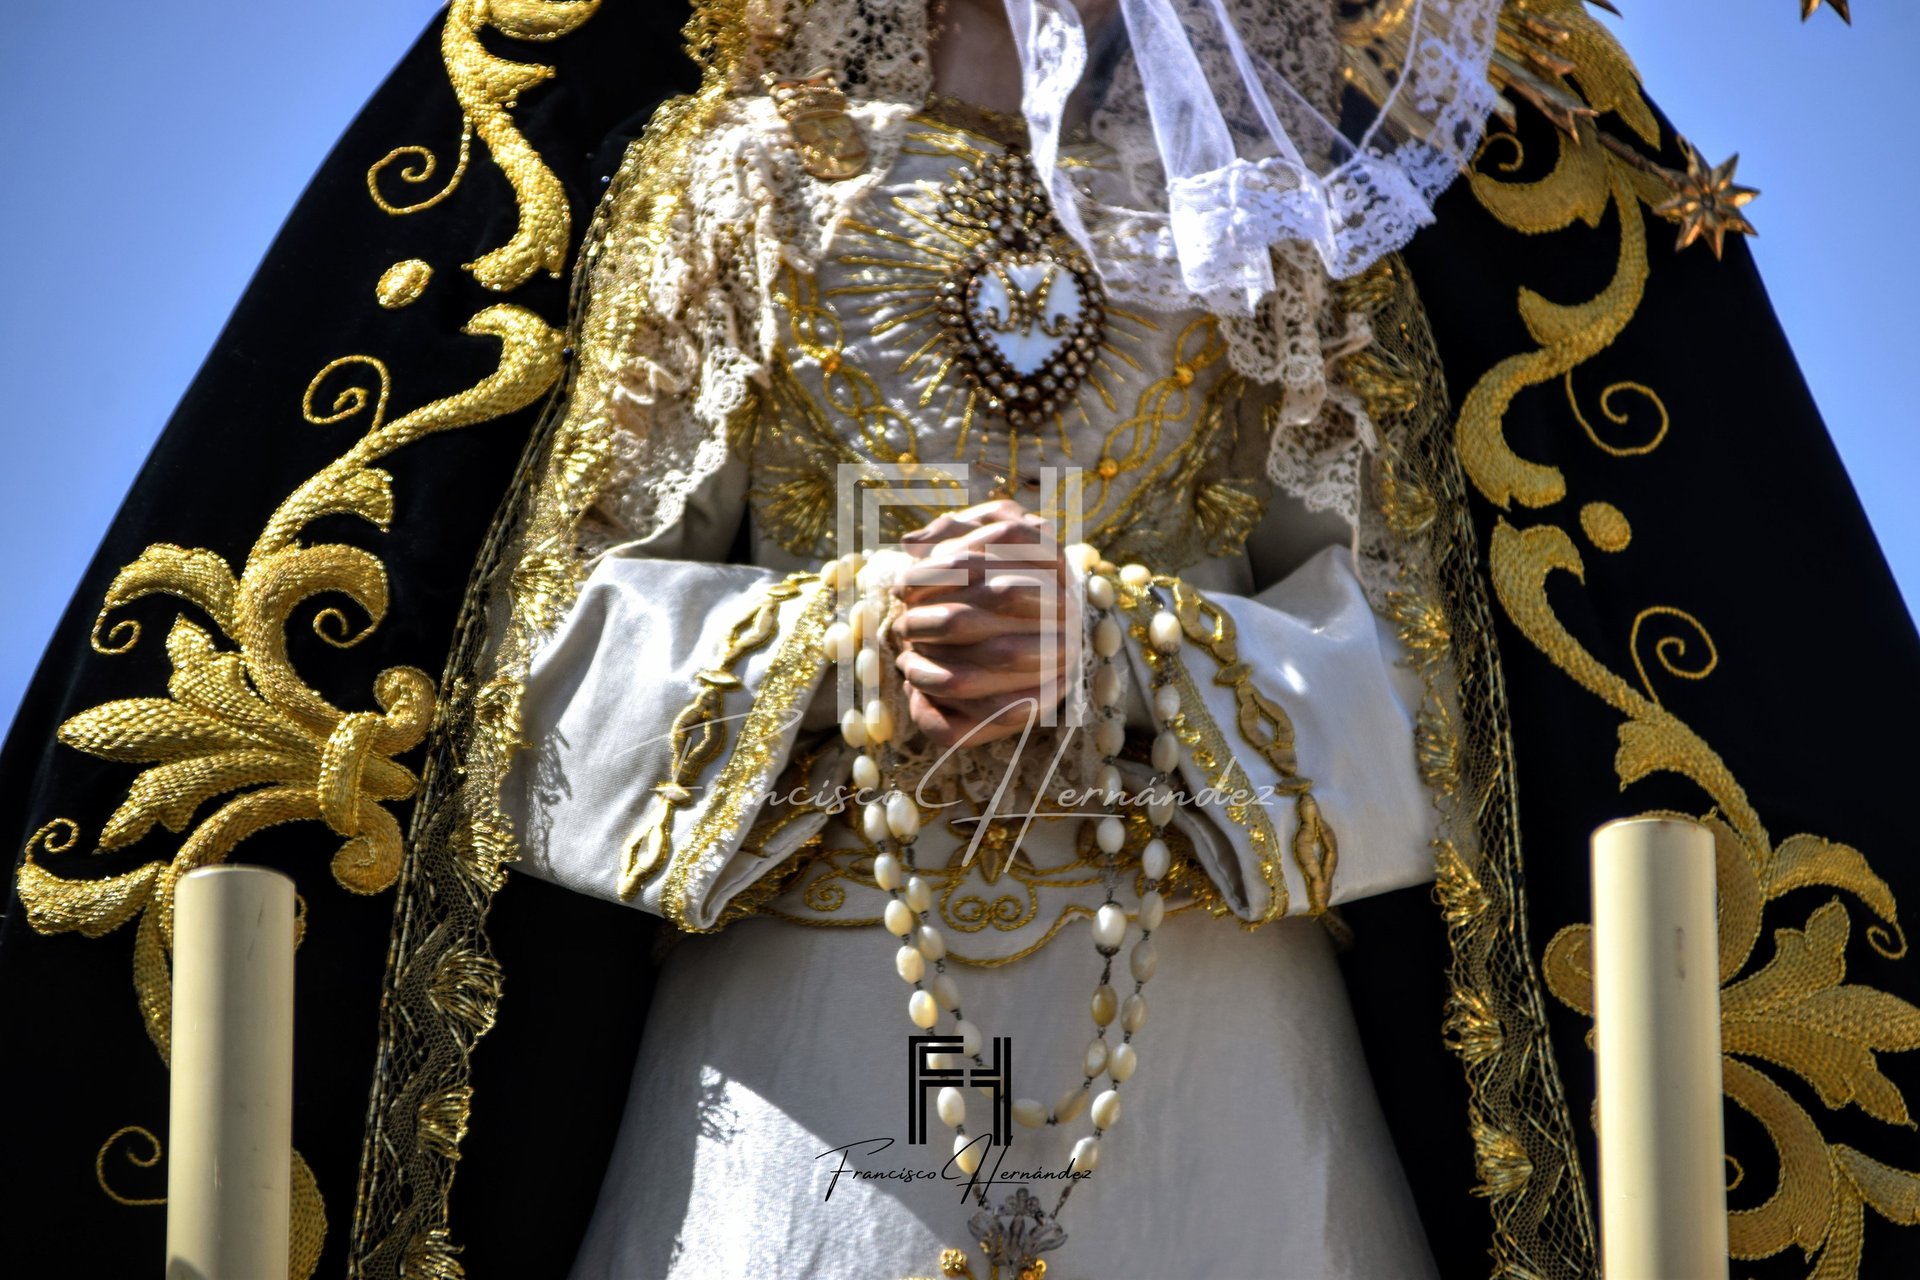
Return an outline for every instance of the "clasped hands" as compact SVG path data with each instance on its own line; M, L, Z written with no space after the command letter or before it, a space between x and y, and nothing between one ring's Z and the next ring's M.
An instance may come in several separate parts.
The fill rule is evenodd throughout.
M905 682L912 721L934 744L983 743L1020 733L1044 710L1057 705L1063 695L1070 647L1063 634L1072 575L1052 524L1007 498L944 514L901 539L900 548L917 561L898 576L892 589L904 606L888 624L900 650L895 664Z

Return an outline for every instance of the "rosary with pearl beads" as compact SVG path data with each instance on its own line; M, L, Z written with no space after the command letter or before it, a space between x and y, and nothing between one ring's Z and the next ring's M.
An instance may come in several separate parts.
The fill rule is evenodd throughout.
M1120 585L1139 595L1152 591L1152 573L1137 563L1117 568L1086 543L1065 548L1084 583L1086 605L1094 611L1092 700L1098 717L1092 730L1104 813L1094 821L1094 841L1104 857L1105 900L1092 917L1092 940L1103 966L1089 1006L1095 1030L1082 1058L1080 1082L1065 1091L1051 1109L1029 1097L1011 1103L1014 1122L1031 1129L1071 1124L1086 1112L1094 1130L1075 1141L1068 1170L1088 1175L1098 1166L1101 1139L1121 1118L1121 1086L1135 1075L1139 1060L1133 1041L1148 1017L1144 988L1156 971L1158 955L1151 937L1166 915L1163 887L1172 862L1164 831L1175 807L1172 779L1178 768L1180 697L1168 663L1157 667L1151 704L1161 727L1149 755L1154 774L1144 793L1152 834L1141 856L1145 885L1138 902L1139 937L1127 955L1132 991L1123 997L1112 983L1114 962L1126 943L1131 921L1116 899L1117 856L1125 844L1126 825L1115 809L1124 797L1117 759L1125 742L1124 630L1115 615ZM918 804L895 784L895 721L881 690L880 605L869 597L868 561L854 551L826 564L822 576L828 589L857 588L861 595L827 631L821 645L830 661L853 664L860 705L843 713L839 731L857 754L851 770L856 796L868 796L861 808L861 831L877 850L872 871L877 885L889 894L882 925L898 942L895 971L912 989L906 1008L914 1027L932 1031L944 1010L951 1014L965 1055L981 1066L982 1032L963 1012L960 992L948 965L945 937L931 918L933 887L916 873L913 851L922 823ZM980 1210L968 1222L997 1277L1041 1280L1047 1265L1038 1255L1066 1242L1057 1220L1078 1179L1070 1179L1050 1211L1022 1187L998 1207L989 1204L984 1186L972 1190ZM937 1114L955 1132L953 1163L971 1178L984 1158L977 1139L966 1133L966 1095L950 1085L937 1094ZM1157 652L1172 655L1183 642L1179 619L1164 606L1148 621L1147 641ZM948 1276L969 1275L963 1253L948 1250L941 1263ZM1111 1086L1095 1094L1095 1084L1104 1074ZM1108 1039L1116 1021L1120 1030L1117 1044Z

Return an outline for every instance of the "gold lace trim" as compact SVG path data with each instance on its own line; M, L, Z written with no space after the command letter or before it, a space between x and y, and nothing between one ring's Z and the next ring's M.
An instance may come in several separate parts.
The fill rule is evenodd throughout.
M1461 467L1448 431L1449 399L1425 316L1404 265L1391 257L1344 287L1346 307L1370 318L1375 340L1355 381L1383 441L1368 479L1368 502L1395 545L1401 574L1386 595L1386 606L1426 690L1414 725L1417 763L1441 818L1435 845L1436 890L1452 953L1443 1033L1466 1073L1478 1186L1492 1213L1494 1273L1569 1280L1597 1273L1594 1223L1575 1138L1575 1122L1547 1042L1544 994L1528 940L1506 692Z

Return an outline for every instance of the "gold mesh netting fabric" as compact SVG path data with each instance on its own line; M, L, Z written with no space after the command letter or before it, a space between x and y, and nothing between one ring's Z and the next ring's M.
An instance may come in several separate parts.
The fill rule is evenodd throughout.
M1444 1035L1466 1071L1479 1186L1492 1212L1492 1275L1567 1280L1598 1275L1595 1227L1569 1108L1548 1038L1544 989L1529 940L1508 706L1483 568L1454 441L1447 389L1424 311L1403 262L1388 258L1343 290L1348 308L1370 319L1375 341L1344 369L1380 431L1380 447L1369 470L1361 543L1363 576L1398 629L1427 688L1416 726L1418 762L1441 818L1435 843L1435 896L1445 920L1451 953Z

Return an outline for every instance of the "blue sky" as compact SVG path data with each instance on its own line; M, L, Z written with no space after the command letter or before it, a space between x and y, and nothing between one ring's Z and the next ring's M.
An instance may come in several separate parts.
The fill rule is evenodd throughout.
M6 466L0 469L0 544L12 549L0 571L7 625L0 629L0 723L7 723L60 611L153 441L292 203L342 128L439 6L432 0L330 0L324 6L214 0L171 6L114 0L104 5L28 5L8 20L0 39L13 82L10 129L0 134L0 241L11 248L16 302L7 308L0 366L9 394ZM1920 301L1920 258L1903 217L1917 196L1905 85L1920 37L1920 8L1905 0L1855 0L1852 30L1824 12L1802 27L1796 0L1618 0L1627 17L1616 23L1654 98L1715 162L1739 150L1741 179L1765 192L1750 210L1763 235L1753 244L1779 312L1909 601L1920 600L1920 508L1906 492L1920 471L1907 349Z

